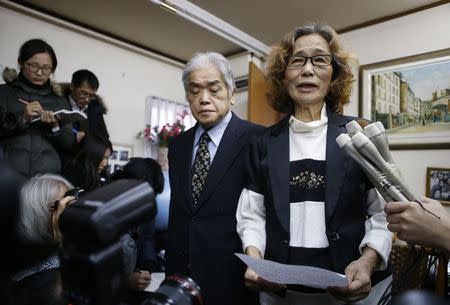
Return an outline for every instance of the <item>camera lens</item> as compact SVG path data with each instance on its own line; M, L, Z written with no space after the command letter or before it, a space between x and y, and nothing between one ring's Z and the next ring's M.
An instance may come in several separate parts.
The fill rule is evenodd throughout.
M183 276L177 275L167 276L161 285L144 304L147 305L203 305L203 299L201 295L200 288L191 278Z
M68 191L64 194L64 197L71 196L76 197L74 198L79 199L80 195L81 195L85 192L82 188L76 187Z

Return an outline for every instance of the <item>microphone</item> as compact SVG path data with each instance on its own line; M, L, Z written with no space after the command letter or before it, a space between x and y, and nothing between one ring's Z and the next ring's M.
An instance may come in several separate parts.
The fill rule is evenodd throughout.
M386 162L378 151L375 145L371 142L367 136L360 132L359 132L352 137L353 144L354 143L360 152L364 155L378 167L387 177L394 185L398 186L401 191L409 201L419 201L419 199L411 192L403 181L401 177L395 169L391 165Z
M404 195L391 183L386 179L382 173L378 170L361 154L353 143L349 135L347 134L340 134L336 139L339 146L353 159L358 163L382 196L386 201L408 201Z
M353 137L356 133L361 132L363 132L363 130L361 126L354 120L346 124L346 129L350 137Z
M390 153L389 149L387 136L385 131L380 129L379 126L380 125L382 126L381 122L378 122L367 125L364 129L364 131L367 136L376 147L377 149L385 160L389 163L394 164L394 161L391 154Z
M384 127L381 122L376 122L366 126L366 121L361 121L361 125L355 121L351 121L345 125L349 134L342 134L336 138L338 145L351 157L358 163L371 181L386 201L416 201L426 211L439 219L440 217L424 207L420 199L410 191L403 179L400 171L396 165L389 150L387 136ZM364 130L360 126L364 125ZM349 133L352 134L351 139Z

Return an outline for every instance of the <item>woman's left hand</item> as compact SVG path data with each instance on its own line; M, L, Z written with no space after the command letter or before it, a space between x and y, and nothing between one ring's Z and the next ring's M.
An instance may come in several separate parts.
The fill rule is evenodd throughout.
M350 282L347 287L328 287L327 291L337 299L346 302L353 303L365 298L371 293L371 276L378 262L378 253L374 250L368 247L363 250L363 255L358 259L349 264L345 270L345 274Z
M129 274L128 279L128 283L130 288L137 291L143 291L150 284L151 280L151 275L148 271L144 270L142 271L135 271Z
M73 202L74 202L75 198L75 197L71 196L67 196L62 199L62 200L55 202L54 206L52 208L52 222L53 232L55 240L61 241L62 239L62 235L59 226L59 219L61 215L65 208Z
M51 111L43 111L41 114L41 119L43 123L53 124L58 123L55 117L53 112Z

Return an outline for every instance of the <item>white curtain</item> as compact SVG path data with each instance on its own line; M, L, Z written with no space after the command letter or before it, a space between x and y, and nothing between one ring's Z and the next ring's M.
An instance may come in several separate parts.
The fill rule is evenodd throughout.
M158 130L167 123L172 124L174 123L178 115L186 111L188 113L184 118L184 125L186 126L185 131L195 125L196 121L191 114L189 106L183 103L173 101L156 96L148 96L145 101L145 124L148 125L152 128L158 125ZM145 140L144 145L144 156L155 159L157 158L157 146Z

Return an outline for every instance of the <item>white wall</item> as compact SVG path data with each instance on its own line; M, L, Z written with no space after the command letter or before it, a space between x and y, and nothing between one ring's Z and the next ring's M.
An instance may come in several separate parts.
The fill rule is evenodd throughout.
M94 72L100 80L100 87L98 93L103 96L109 109L106 119L106 123L113 143L134 145L134 156L142 156L143 150L141 141L135 139L136 132L144 126L144 101L146 96L155 95L177 101L184 101L184 94L181 82L181 67L174 64L169 64L151 57L151 54L147 55L129 50L100 38L95 38L91 35L83 34L74 30L55 25L40 18L35 18L0 6L0 34L2 46L0 50L0 65L17 68L17 55L21 44L31 38L41 38L47 41L55 50L58 60L58 66L54 77L55 81L70 81L72 73L76 70L86 68Z
M0 65L16 66L17 54L20 45L28 39L36 37L44 38L53 46L58 57L59 63L55 77L56 81L69 81L72 73L79 68L88 68L98 75L101 83L99 92L105 99L110 111L106 120L113 142L134 145L136 155L142 155L142 144L134 138L138 129L142 128L144 123L144 100L147 95L157 95L173 100L184 101L184 94L180 79L182 67L170 64L116 45L67 28L56 25L0 6L0 36L3 42L0 52ZM358 57L361 65L414 55L450 47L450 3L441 6L343 34L344 42ZM393 151L394 156L410 187L421 195L425 194L425 179L426 167L450 167L450 150L417 150L415 151ZM345 114L358 115L358 89L356 80L355 88L350 104L345 110ZM242 61L249 60L245 56L236 59L233 68L238 77L244 75ZM236 110L243 107L241 103Z
M446 4L413 14L342 34L345 44L359 59L359 64L364 65L433 51L450 47L450 4ZM393 151L393 155L409 186L419 195L425 195L425 179L427 167L441 167L450 168L450 150L416 150L410 151L399 150ZM356 80L355 89L350 104L345 110L345 114L358 115L358 89Z

